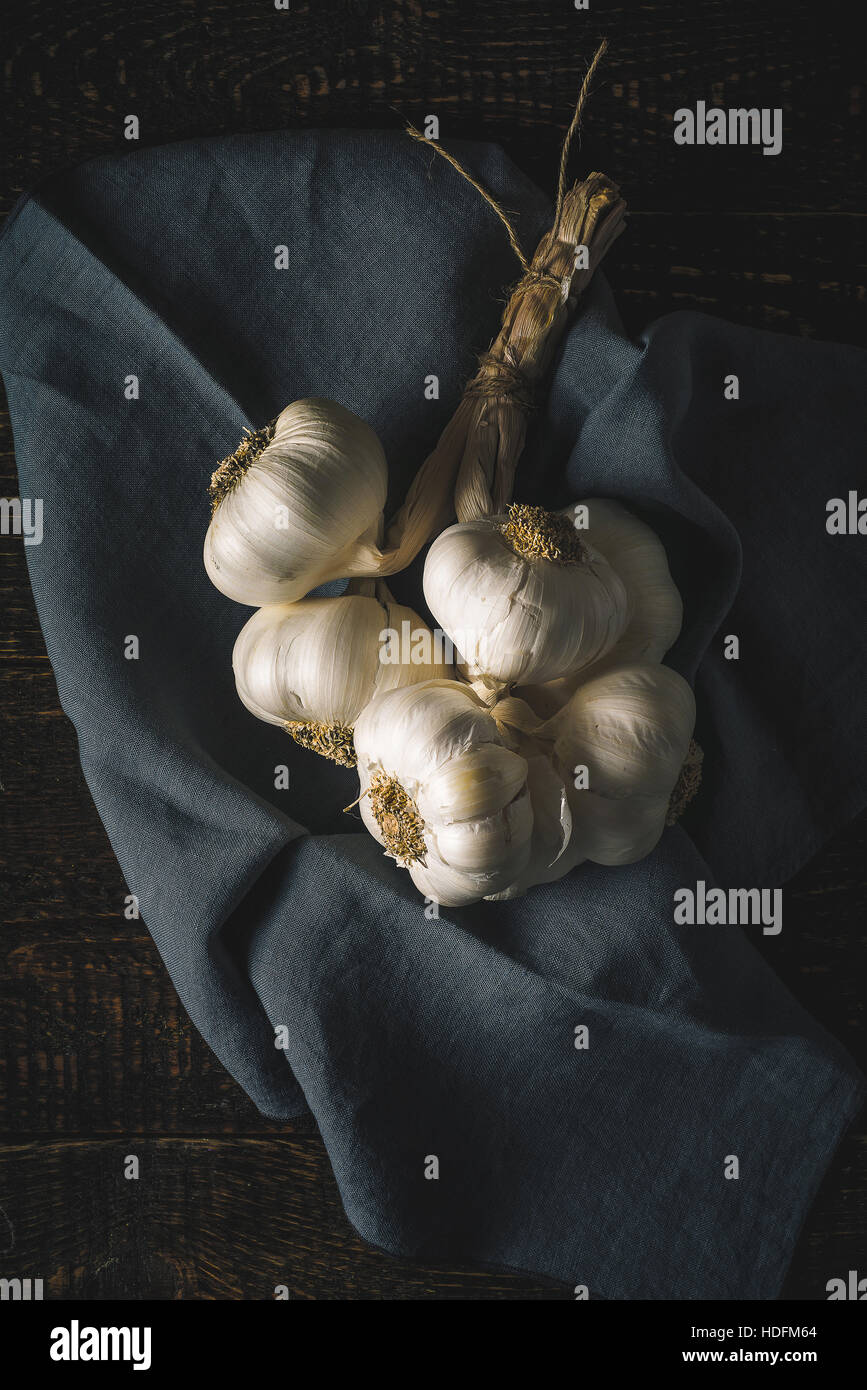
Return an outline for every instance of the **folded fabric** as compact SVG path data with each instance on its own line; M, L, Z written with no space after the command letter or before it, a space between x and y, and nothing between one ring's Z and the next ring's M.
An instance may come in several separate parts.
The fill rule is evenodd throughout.
M674 892L699 884L767 888L780 884L864 803L864 540L826 533L826 501L857 486L865 442L859 436L867 354L745 330L691 312L668 316L630 342L601 276L567 337L519 473L517 496L554 505L596 495L619 497L658 529L686 604L683 635L668 660L696 684L706 778L695 807L644 862L615 871L588 865L516 902L433 911L344 807L357 795L354 774L305 752L241 707L230 670L233 640L249 613L213 590L201 565L210 472L242 434L303 395L330 396L366 418L383 438L397 503L493 333L516 266L501 226L475 192L433 153L397 135L310 132L196 141L97 160L46 181L14 211L0 245L0 364L10 400L22 498L43 498L44 538L25 552L63 707L78 729L83 770L127 880L194 1024L265 1115L289 1119L312 1110L327 1145L350 1221L385 1251L525 1269L613 1299L772 1298L778 1293L803 1216L860 1095L859 1076L847 1055L792 999L747 939L758 927L675 924ZM512 210L528 250L551 221L549 202L492 146L463 145L460 159ZM398 599L422 607L418 564L392 583ZM739 636L740 659L725 659L725 635ZM724 397L727 375L739 377L739 399ZM439 377L439 399L425 399L428 376Z

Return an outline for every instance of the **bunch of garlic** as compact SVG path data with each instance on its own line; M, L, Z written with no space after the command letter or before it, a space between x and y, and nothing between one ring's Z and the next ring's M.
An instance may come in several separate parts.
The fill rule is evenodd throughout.
M236 640L232 658L238 694L246 707L258 718L286 729L298 743L345 765L354 767L353 728L359 714L376 694L434 678L445 678L453 673L429 628L412 609L396 603L381 580L372 595L356 593L333 597L309 597L298 602L264 606L249 619Z
M360 814L369 830L428 898L448 907L517 896L536 884L554 881L585 860L617 866L647 855L663 832L674 788L688 759L695 709L692 691L661 660L679 633L683 609L662 546L652 530L615 502L598 499L555 513L524 505L448 527L432 544L424 569L424 593L431 612L458 653L458 680L437 637L415 612L395 602L382 580L353 581L341 597L306 597L326 579L382 574L416 552L438 504L427 463L387 547L383 548L386 465L380 442L366 424L334 402L306 400L286 408L272 426L256 433L213 476L214 513L205 546L206 567L218 589L258 608L237 637L232 660L240 699L256 717L284 728L302 745L360 771Z

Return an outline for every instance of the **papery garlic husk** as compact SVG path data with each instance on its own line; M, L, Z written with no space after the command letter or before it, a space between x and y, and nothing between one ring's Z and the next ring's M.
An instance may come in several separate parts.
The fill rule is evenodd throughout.
M215 586L232 600L254 606L295 601L323 583L337 578L374 573L387 489L387 466L381 442L368 424L336 402L316 398L296 401L281 412L272 428L253 435L254 445L223 462L212 479L212 495L216 503L204 546L205 569Z
M622 634L629 620L628 596L622 580L601 553L585 542L565 515L513 504L508 514L452 526L439 536L428 553L424 573L424 595L432 614L456 645L459 669L480 695L491 703L511 684L540 683L581 670L607 653Z
M507 889L520 875L530 856L534 816L527 786L527 760L507 747L491 715L468 687L455 681L436 680L375 696L356 720L355 739L361 794L358 806L366 826L397 864L407 868L420 893L446 907L462 906Z
M347 765L355 765L352 733L358 714L375 695L404 686L454 674L432 632L414 610L395 602L384 584L376 584L377 597L359 594L306 598L292 604L269 605L258 610L239 633L233 652L233 666L238 694L246 707L261 720L285 727L299 743Z
M564 509L563 515L573 519L585 507L588 525L578 533L587 537L592 546L603 554L624 582L629 600L630 619L626 628L610 651L583 671L545 683L522 686L518 692L542 718L549 718L563 706L581 682L615 666L634 661L660 662L680 634L683 611L681 597L671 577L664 547L652 529L617 502L609 499L593 499Z
M670 799L690 748L695 719L695 699L687 682L670 668L658 664L634 663L611 669L582 683L562 710L538 729L536 737L553 740L553 759L567 781L573 823L571 849L583 858L608 866L633 863L652 851L664 830ZM575 788L575 772L582 767L588 768L588 788Z

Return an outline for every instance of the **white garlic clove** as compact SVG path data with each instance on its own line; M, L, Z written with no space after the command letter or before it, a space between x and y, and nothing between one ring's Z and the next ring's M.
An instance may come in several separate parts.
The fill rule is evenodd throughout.
M605 796L620 797L637 793L645 795L670 795L687 753L695 719L695 700L689 684L672 669L659 665L633 663L602 674L581 685L566 708L544 729L555 736L554 751L564 766L571 766L572 751L589 750L592 754L590 789Z
M480 879L504 876L507 882L528 856L533 824L533 814L529 796L524 786L519 794L509 802L481 818L467 816L457 820L456 813L465 811L459 799L449 810L447 824L430 823L437 856L457 871L472 874Z
M497 856L489 855L489 867L484 869L479 861L484 850L480 845L480 853L468 853L468 861L462 865L456 864L450 848L448 862L440 852L438 846L429 846L424 862L413 863L408 866L413 883L424 896L444 907L464 906L496 896L507 888L517 868L527 857L531 834L526 823L533 813L525 791L520 798L505 812L515 852L508 856L509 862L504 862L499 845ZM492 841L488 839L487 850L493 849ZM471 851L471 844L467 839L466 846ZM482 839L488 838L483 830Z
M522 791L527 779L526 766L506 748L494 743L487 743L457 759L448 762L428 777L419 792L418 801L420 812L425 820L447 825L454 819L468 820L492 815L509 803Z
M566 517L537 508L513 506L507 516L488 518L451 527L439 536L429 551L424 572L424 596L436 620L448 634L460 656L460 670L487 701L492 702L506 686L516 683L539 683L584 668L611 650L629 620L626 588L607 560L584 541Z
M217 504L205 539L204 558L207 574L218 589L235 601L254 606L295 601L329 579L376 572L377 545L387 491L387 468L383 449L374 431L360 418L331 400L307 399L294 402L278 416L270 442L244 451L243 447L215 473L213 489Z
M236 641L232 659L238 695L248 710L259 718L276 726L290 720L316 719L322 722L353 723L356 715L372 695L376 668L376 636L382 624L382 611L376 601L359 597L309 598L293 604L274 604L261 608L247 621ZM339 653L340 670L335 680L335 655Z
M459 871L442 861L433 851L429 851L424 863L414 863L408 866L411 879L418 891L427 899L443 907L459 907L471 905L488 896L488 888L496 885L500 882L499 878L486 879L482 876Z
M527 760L505 746L494 720L467 686L454 681L435 680L376 696L356 720L355 741L361 787L359 806L365 825L398 863L409 869L414 882L425 895L445 906L459 906L505 889L522 870L529 856L533 830L533 810L527 790Z
M488 896L490 900L505 901L522 896L533 886L559 880L586 858L573 832L572 812L565 782L548 755L542 754L527 755L528 773L528 786L533 812L533 833L529 859L524 869L506 890Z
M399 771L410 795L415 796L419 786L447 763L483 743L503 743L492 717L466 686L452 679L426 682L389 693L367 705L356 722L356 744L359 760L378 767L384 766L383 758L387 757L390 766Z

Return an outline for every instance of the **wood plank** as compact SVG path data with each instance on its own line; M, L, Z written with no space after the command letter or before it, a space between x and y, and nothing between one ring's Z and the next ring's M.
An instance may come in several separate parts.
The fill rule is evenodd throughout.
M627 230L613 249L606 271L628 331L635 336L660 315L689 309L752 328L863 346L865 342L865 302L867 298L867 269L864 220L858 217L707 214L680 216L632 212Z
M50 1142L0 1146L0 1250L8 1249L10 1230L15 1246L1 1261L4 1277L44 1278L46 1299L273 1299L277 1285L287 1286L291 1299L548 1298L570 1296L554 1286L505 1274L416 1267L378 1252L361 1241L344 1216L325 1149L318 1137L266 1140L156 1140ZM140 1159L140 1179L123 1178L124 1157L132 1153Z
M324 1146L316 1136L274 1139L135 1139L111 1141L34 1142L0 1148L0 1270L4 1277L44 1278L46 1299L273 1299L277 1286L286 1286L291 1300L572 1299L571 1289L511 1274L413 1264L381 1253L362 1242L345 1218ZM825 1300L827 1280L857 1266L862 1251L851 1227L863 1197L859 1184L867 1143L845 1142L809 1226L784 1291L785 1299ZM124 1179L124 1161L130 1153L139 1157L140 1179Z
M150 938L141 929L125 931L123 920L63 928L56 923L4 932L0 949L0 996L3 1024L0 1054L0 1133L48 1134L282 1132L288 1128L263 1119L248 1098L224 1070L190 1022Z
M608 4L581 14L566 0L521 3L402 0L380 5L348 0L328 5L294 3L283 13L261 0L213 0L205 12L176 0L138 0L133 12L119 15L115 0L92 0L85 12L37 0L9 16L3 84L11 179L1 210L40 174L90 155L129 149L122 132L125 114L138 114L143 145L189 136L296 126L400 128L403 117L439 113L442 137L500 140L524 170L553 188L561 134L567 125L587 63L603 31L611 42L610 56L596 84L581 157L585 168L601 167L624 183L632 206L657 209L863 210L863 14L840 0L766 0L747 6L716 0ZM757 148L686 149L673 145L673 112L700 99L723 106L783 108L785 136L782 154L765 158Z

